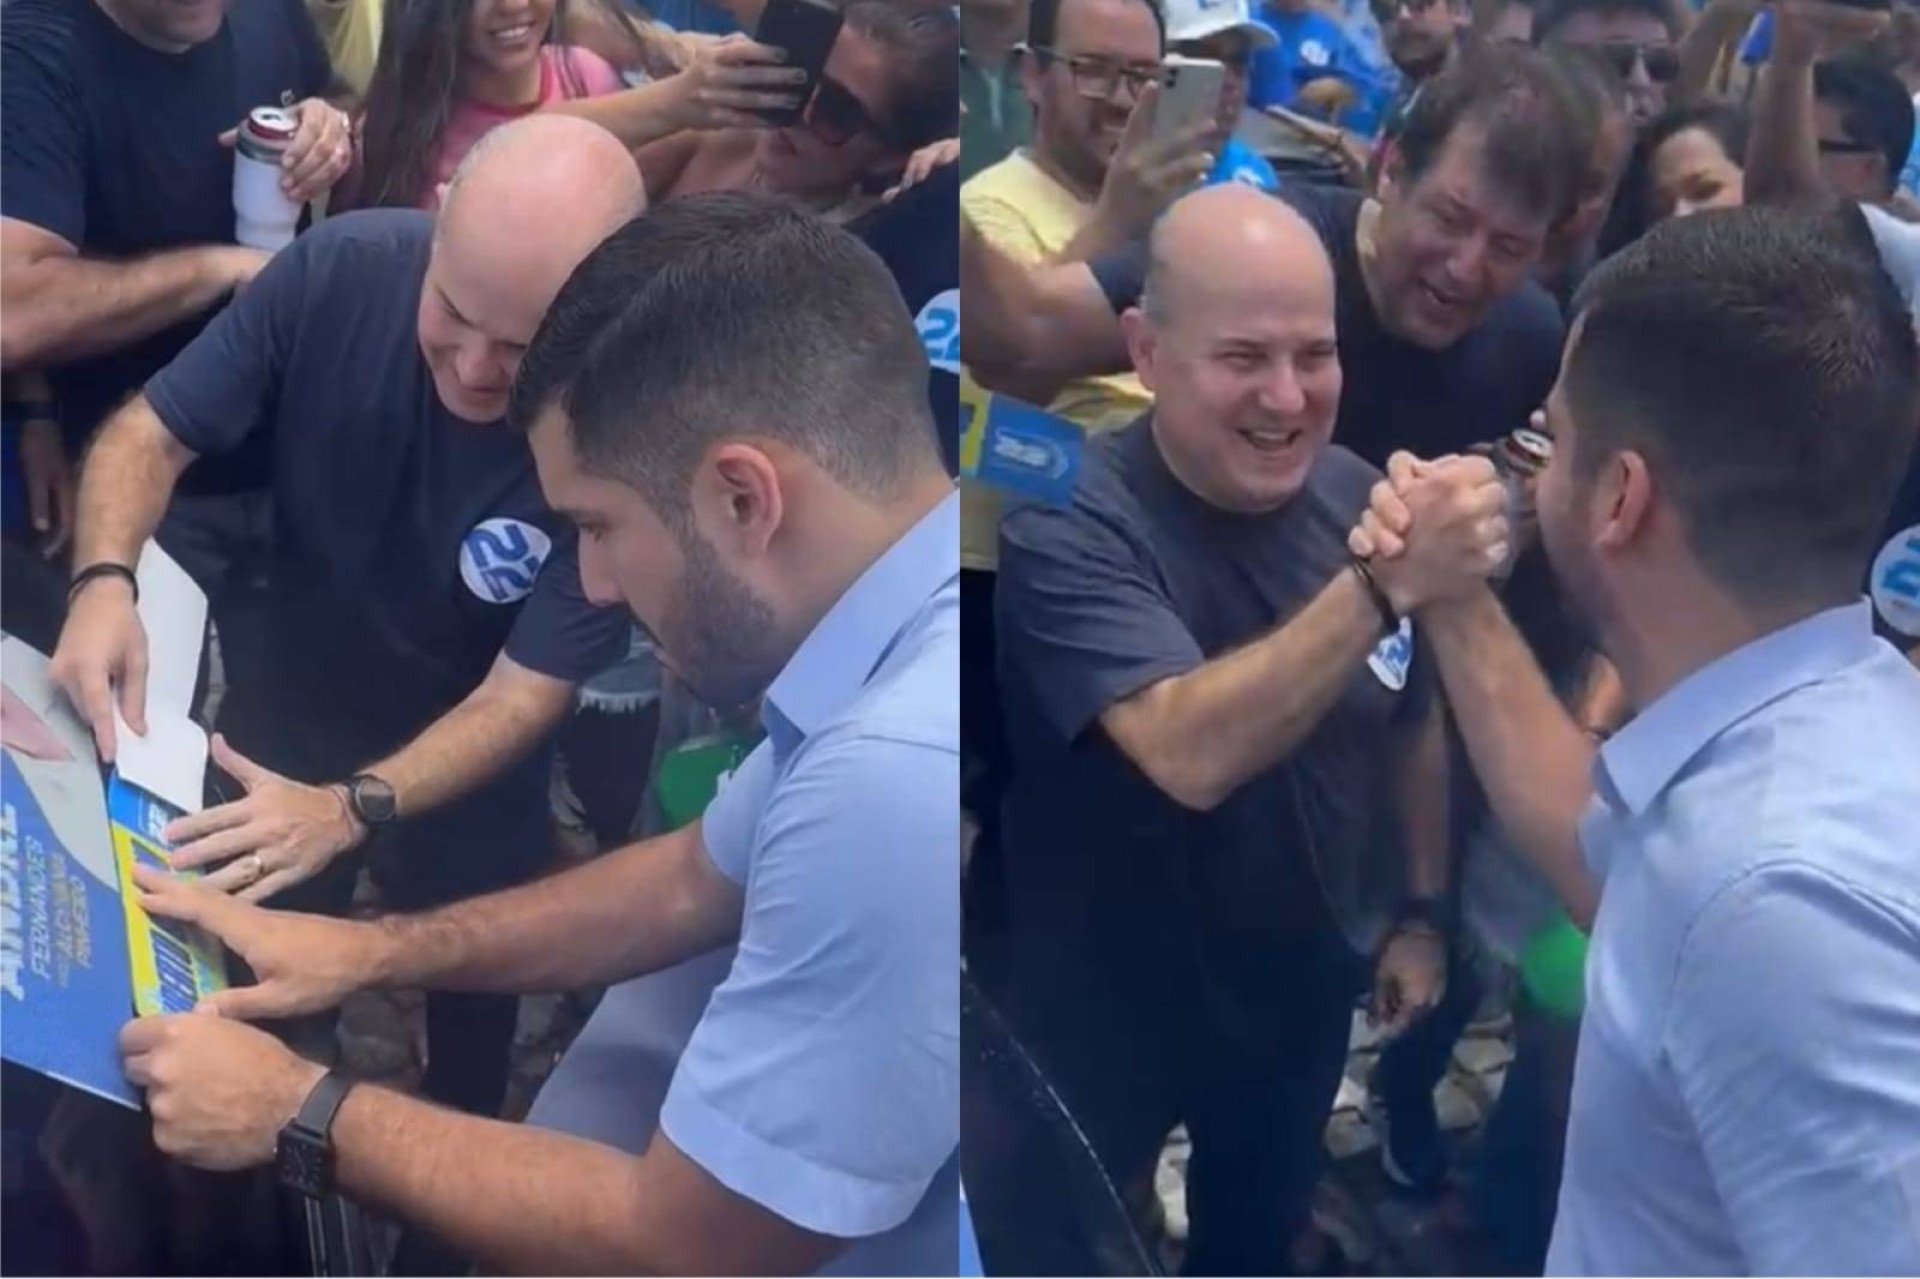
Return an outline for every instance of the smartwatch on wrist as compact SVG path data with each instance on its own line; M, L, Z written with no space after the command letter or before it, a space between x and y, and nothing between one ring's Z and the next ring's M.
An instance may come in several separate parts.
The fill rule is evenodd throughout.
M276 1148L276 1173L281 1184L309 1198L320 1199L333 1192L335 1156L330 1131L339 1110L353 1083L330 1070L313 1087L294 1118L279 1132Z
M344 785L348 805L355 818L370 829L390 824L397 819L397 801L392 785L370 773L361 773L350 778Z

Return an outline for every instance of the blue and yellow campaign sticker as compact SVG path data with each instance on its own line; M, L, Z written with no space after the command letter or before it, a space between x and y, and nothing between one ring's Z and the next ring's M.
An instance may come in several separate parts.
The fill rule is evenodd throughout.
M109 777L107 789L109 826L120 879L135 1010L140 1015L189 1012L205 997L228 986L221 944L202 930L175 922L154 920L140 905L132 873L136 864L172 874L161 832L182 813L113 774ZM184 872L185 877L197 877L197 872Z
M962 429L961 442L961 473L979 482L1052 505L1065 505L1071 498L1084 447L1084 434L1076 424L1023 402L986 391L963 372L961 390Z

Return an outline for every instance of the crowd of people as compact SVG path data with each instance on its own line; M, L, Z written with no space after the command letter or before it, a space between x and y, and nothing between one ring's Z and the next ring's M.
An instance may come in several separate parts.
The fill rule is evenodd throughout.
M964 801L977 831L964 868L968 972L1042 1068L1143 1237L1161 1231L1154 1175L1173 1129L1186 1129L1184 1273L1339 1273L1346 1259L1309 1216L1357 1005L1385 1034L1365 1108L1388 1179L1422 1198L1465 1182L1480 1273L1906 1272L1920 1265L1909 1200L1919 1142L1920 950L1912 839L1896 813L1920 795L1920 396L1913 343L1920 293L1913 186L1920 10L1789 0L1484 0L1349 6L1334 0L988 0L963 6L963 362L986 392L1047 409L1082 438L1068 492L1013 498L963 478ZM1455 1167L1434 1098L1455 1043L1491 989L1511 1005L1516 1053L1472 1168ZM1076 1229L1062 1200L1051 1231L993 1232L987 1218L1043 1215L1017 1147L962 1144L988 1270L1044 1272ZM1184 135L1153 128L1167 52L1226 64L1220 118ZM1572 952L1576 977L1549 992L1540 956Z
M150 912L201 926L229 947L235 985L203 1012L131 1022L120 1045L161 1153L213 1173L274 1165L294 1204L337 1192L388 1213L406 1227L395 1271L950 1273L957 1253L957 609L956 378L940 333L957 321L958 15L924 0L850 0L818 68L752 38L762 5L732 5L733 33L677 31L636 9L582 0L7 0L0 27L0 342L6 380L7 596L45 601L58 629L50 666L107 762L150 723L138 566L157 542L207 594L220 670L208 805L165 829L174 877L141 880ZM740 730L731 754L643 815L637 794L676 743L568 736L586 688L641 663L679 699ZM334 1073L334 1009L355 990L425 990L423 1100ZM520 993L609 989L524 1124L501 1122ZM298 224L285 244L245 243L241 178L262 106L285 112L276 183ZM560 866L554 780L611 772L631 783L594 859ZM286 1273L307 1266L235 1232L165 1253L188 1272ZM353 917L364 870L379 887L380 918ZM326 1159L288 1162L296 1127ZM163 1235L197 1215L160 1208Z

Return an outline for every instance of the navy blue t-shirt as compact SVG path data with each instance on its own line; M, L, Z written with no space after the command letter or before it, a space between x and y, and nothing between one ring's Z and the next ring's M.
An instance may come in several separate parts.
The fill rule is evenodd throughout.
M950 474L958 474L959 386L958 200L961 172L957 163L942 167L855 229L893 274L924 341L931 369L929 393L942 454Z
M1874 607L1876 631L1906 653L1920 646L1920 446L1916 446L1870 565L1867 590Z
M214 38L181 54L164 53L144 46L119 29L91 0L8 0L0 27L0 216L25 221L61 237L88 257L123 258L183 247L234 243L231 152L216 140L255 107L320 95L329 87L332 70L302 0L246 0L233 4ZM201 316L109 353L50 371L69 438L76 442L191 340L207 320ZM199 470L182 487L231 489L259 468L257 458Z
M145 390L167 428L196 453L222 453L262 435L271 447L277 557L273 575L273 646L289 677L372 714L417 720L450 708L478 684L500 651L534 671L574 681L599 672L624 650L630 625L623 611L597 609L585 600L579 573L575 530L542 497L527 440L502 422L473 425L443 408L417 340L417 312L431 245L432 216L414 210L372 210L333 217L289 245Z
M1531 414L1543 405L1557 375L1565 327L1552 297L1532 280L1494 306L1482 323L1445 350L1425 349L1387 331L1380 322L1362 276L1356 237L1357 218L1366 197L1355 191L1292 182L1279 192L1317 231L1332 262L1336 292L1336 327L1344 382L1334 440L1378 468L1399 448L1427 458L1462 451L1473 444L1494 440L1526 425ZM1136 303L1144 282L1148 252L1144 240L1091 266L1116 313Z
M1386 908L1405 887L1391 769L1390 726L1419 723L1433 703L1429 661L1403 652L1398 666L1358 665L1339 699L1292 755L1247 781L1210 812L1188 810L1163 792L1107 737L1098 720L1110 706L1163 679L1185 674L1283 626L1346 569L1346 540L1379 473L1340 447L1329 447L1296 497L1276 512L1250 516L1218 511L1188 490L1168 469L1146 419L1089 441L1070 505L1016 505L1003 520L995 605L998 657L1013 767L1002 829L1014 950L1022 970L1086 990L1121 981L1138 961L1163 974L1195 964L1212 977L1207 989L1233 1007L1302 974L1280 971L1303 935L1331 934L1340 906Z

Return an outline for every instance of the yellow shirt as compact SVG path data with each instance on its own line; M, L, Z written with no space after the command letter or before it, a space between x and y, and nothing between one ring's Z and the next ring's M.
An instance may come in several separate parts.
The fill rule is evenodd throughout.
M1028 264L1039 263L1064 248L1091 215L1091 207L1047 174L1021 149L964 182L960 197L963 212L987 241L1016 261ZM1066 384L1046 408L1093 433L1126 426L1151 406L1152 397L1133 372L1079 380ZM997 567L1000 499L991 488L962 479L962 566L990 571Z
M381 35L383 12L380 0L308 0L308 9L325 44L334 69L356 98L363 101L376 64Z

